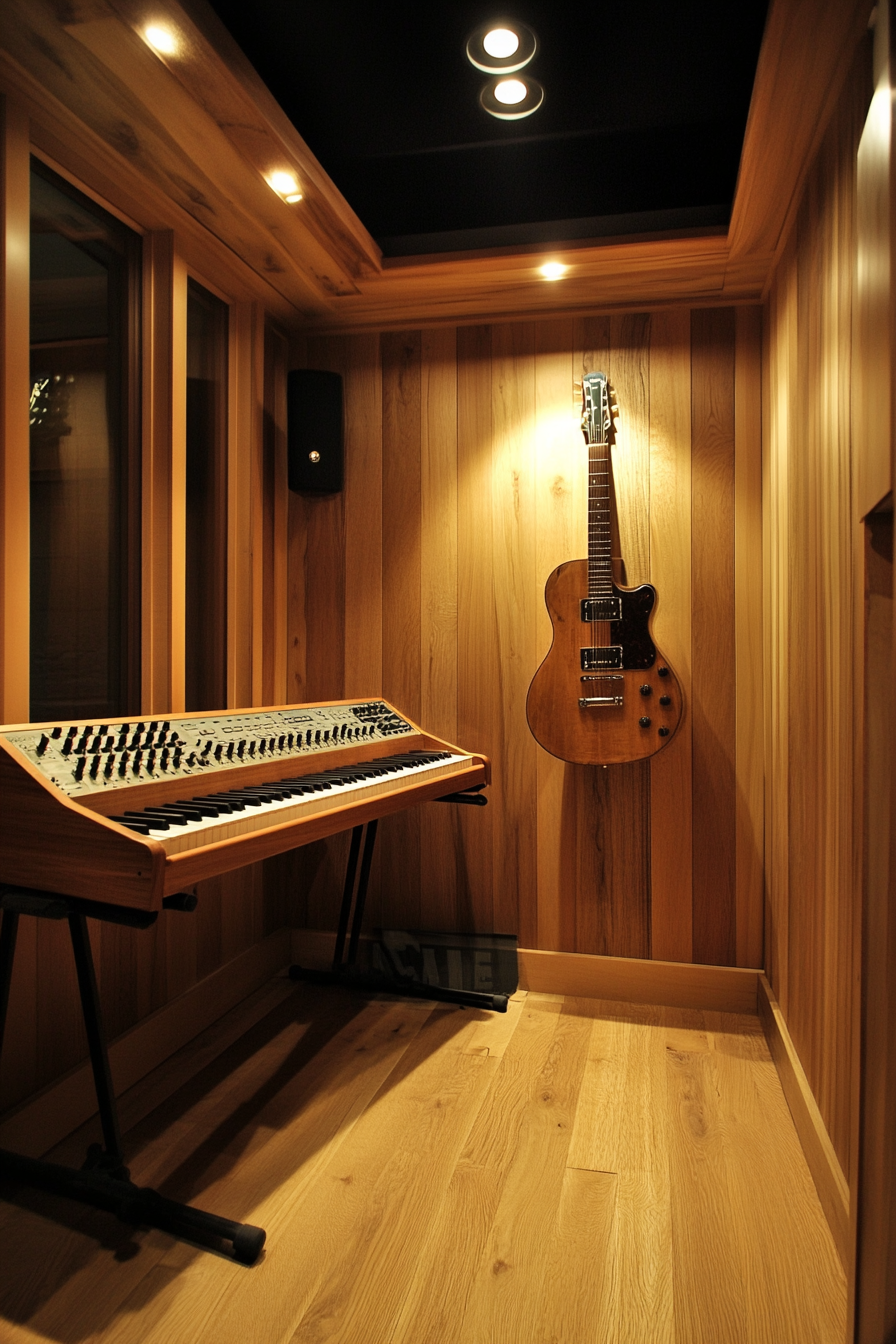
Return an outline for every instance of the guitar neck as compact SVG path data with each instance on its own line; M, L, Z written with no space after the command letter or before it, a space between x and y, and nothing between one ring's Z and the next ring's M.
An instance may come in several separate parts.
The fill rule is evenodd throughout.
M588 479L588 598L600 598L611 597L613 593L610 514L611 466L609 443L605 438L603 442L588 442L589 466Z

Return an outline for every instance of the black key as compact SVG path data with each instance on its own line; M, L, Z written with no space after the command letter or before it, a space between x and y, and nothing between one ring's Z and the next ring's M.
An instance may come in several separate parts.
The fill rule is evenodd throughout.
M169 821L162 817L157 817L145 811L126 811L124 817L140 822L146 826L150 826L154 829L165 830L170 829Z
M140 834L149 835L151 829L149 823L141 821L136 818L124 815L122 816L109 816L109 819L117 822Z

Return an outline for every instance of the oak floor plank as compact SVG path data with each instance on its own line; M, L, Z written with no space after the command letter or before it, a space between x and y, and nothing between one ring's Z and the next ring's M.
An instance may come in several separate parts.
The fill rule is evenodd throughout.
M512 1148L494 1218L485 1244L481 1250L463 1320L463 1338L537 1344L543 1339L540 1328L547 1281L546 1251L550 1246L565 1176L570 1135L586 1058L590 1023L578 1017L561 1011L556 1020L556 1029L537 1073L529 1073L510 1100L510 1115L490 1107L490 1119L508 1134Z
M646 1005L635 1009L598 1001L576 1001L580 1011L595 1013L588 1061L579 1100L569 1158L569 1165L617 1174L613 1277L610 1289L613 1337L624 1344L675 1344L672 1286L672 1236L666 1102L666 1033L663 1028L663 1010Z

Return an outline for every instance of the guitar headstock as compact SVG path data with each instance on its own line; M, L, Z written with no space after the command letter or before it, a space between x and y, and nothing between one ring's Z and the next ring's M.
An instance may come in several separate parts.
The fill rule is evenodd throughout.
M586 374L582 383L583 402L581 422L586 444L608 444L612 442L615 434L615 421L618 416L618 409L615 393L612 389L605 374L601 372Z

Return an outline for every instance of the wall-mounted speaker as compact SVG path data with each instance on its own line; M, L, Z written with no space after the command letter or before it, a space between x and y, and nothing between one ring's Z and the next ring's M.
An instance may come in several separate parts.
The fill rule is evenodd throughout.
M288 372L287 394L288 484L291 491L324 494L342 491L344 477L343 428L343 383L341 374L319 370L297 369Z

